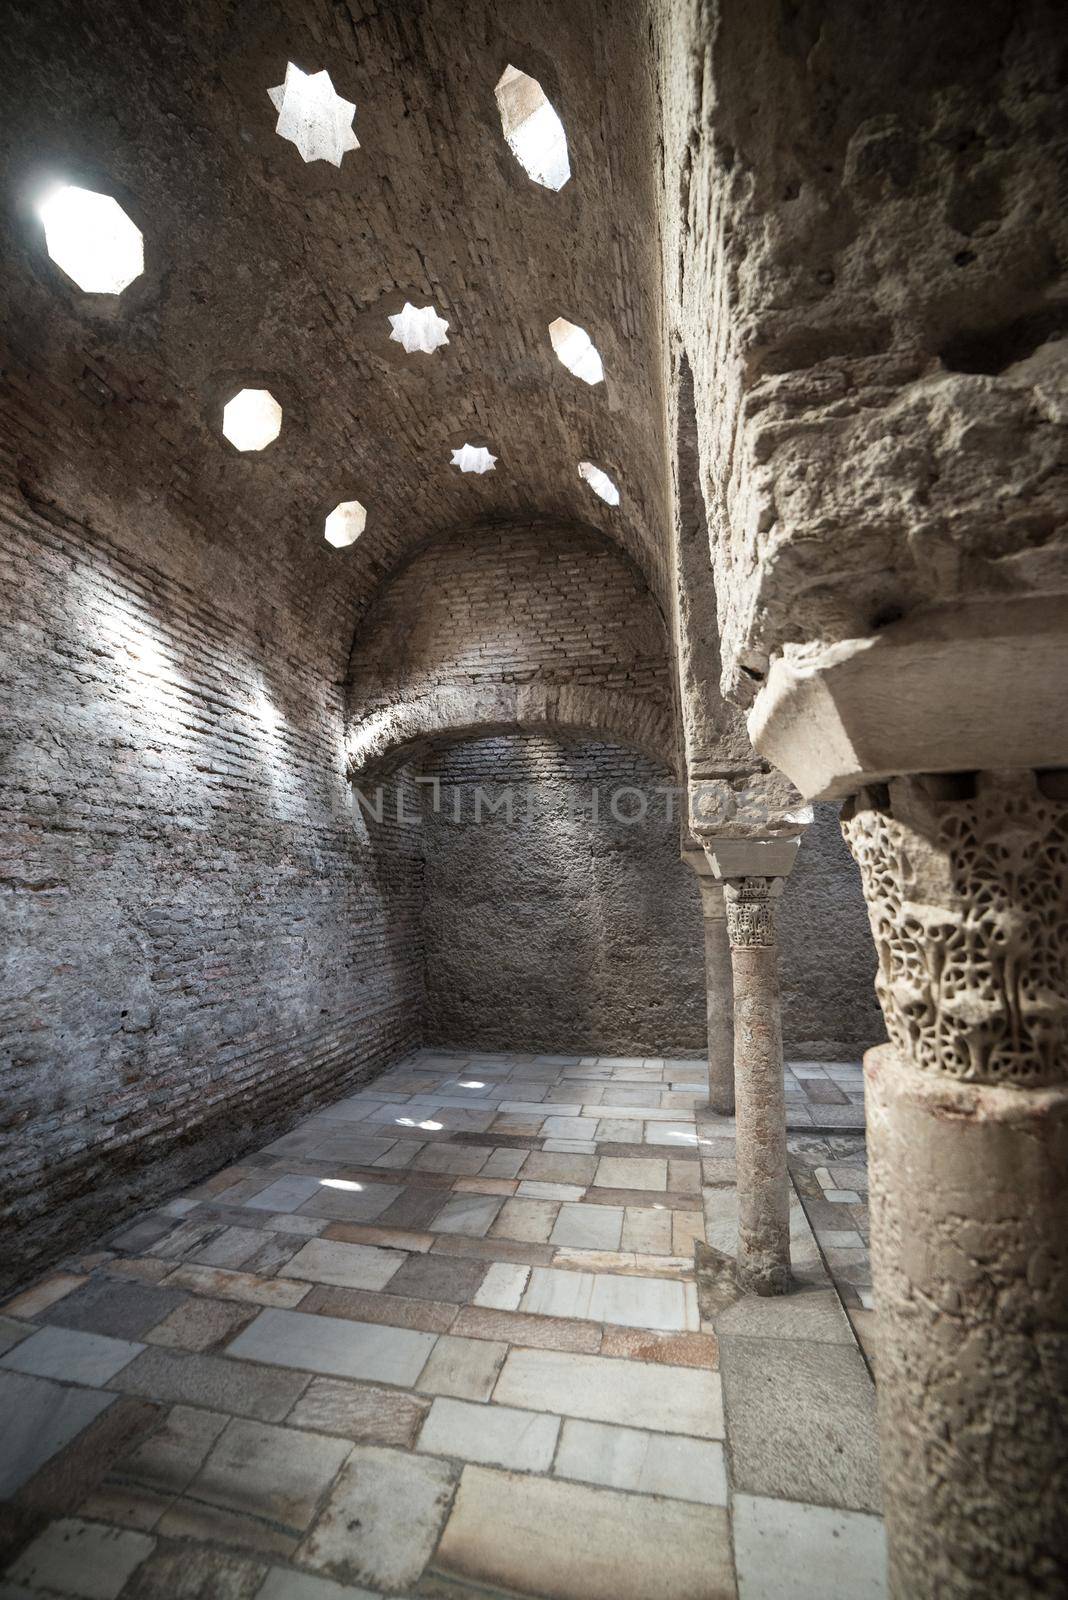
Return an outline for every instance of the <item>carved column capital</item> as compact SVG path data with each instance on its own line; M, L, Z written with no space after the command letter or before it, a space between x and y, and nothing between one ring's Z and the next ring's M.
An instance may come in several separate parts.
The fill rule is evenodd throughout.
M919 1069L977 1083L1038 1086L1068 1079L1068 774L1003 771L944 777L908 777L860 794L843 809L843 833L860 867L879 964L876 986L891 1042Z
M776 944L774 909L774 901L782 887L782 880L768 877L748 877L727 880L724 886L728 936L732 950L756 947L772 947Z

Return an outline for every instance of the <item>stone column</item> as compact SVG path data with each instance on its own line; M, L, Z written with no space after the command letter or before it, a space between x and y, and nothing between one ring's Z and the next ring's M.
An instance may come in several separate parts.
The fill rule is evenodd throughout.
M696 1108L699 1114L703 1111L728 1116L734 1115L734 1044L733 983L730 947L727 935L723 883L716 878L702 848L684 843L680 856L697 876L701 897L704 929L708 1078L709 1093L707 1105Z
M986 772L959 779L908 777L860 794L843 812L843 830L860 867L879 959L877 986L891 1042L866 1056L873 1268L879 1327L878 1392L891 1593L898 1600L999 1600L1068 1594L1068 773Z
M718 1115L733 1116L735 1111L734 1054L734 1003L731 947L728 939L724 887L703 875L700 880L704 928L706 992L707 1004L709 1109Z
M790 1282L790 1237L780 992L773 902L783 886L783 878L746 877L726 880L725 888L726 918L733 972L734 1008L737 1191L739 1212L738 1269L743 1285L761 1295L786 1293Z

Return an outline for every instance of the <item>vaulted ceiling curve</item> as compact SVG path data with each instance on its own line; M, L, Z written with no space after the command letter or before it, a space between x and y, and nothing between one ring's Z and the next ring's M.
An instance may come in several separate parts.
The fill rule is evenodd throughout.
M2 167L17 204L6 225L11 264L2 311L7 365L26 402L10 429L35 441L23 464L29 492L75 516L83 510L125 542L150 533L155 558L268 608L293 596L338 620L337 655L348 653L342 619L359 617L380 579L425 540L457 527L532 518L593 526L618 543L663 592L663 442L659 336L659 261L654 222L654 102L638 5L486 3L409 0L374 11L317 0L243 6L193 0L174 11L117 0L102 8L45 0L13 19L0 72L11 113ZM116 299L80 293L48 259L33 205L57 178L114 195L144 235L145 272ZM565 127L571 175L558 191L530 180L506 142L494 87L509 64L537 78ZM311 162L279 131L278 94L291 63L307 75L327 70L335 93L354 106L357 147ZM283 412L277 439L243 453L223 437L223 406L244 388L267 391ZM557 359L548 329L561 316L588 332L604 364L603 383L584 382ZM408 353L390 334L405 304L431 307L448 325L446 346ZM367 508L366 529L348 550L324 542L323 521L337 503L355 499ZM583 460L602 468L620 488L619 506L605 504L578 473ZM492 472L462 474L451 458L467 442L497 457Z

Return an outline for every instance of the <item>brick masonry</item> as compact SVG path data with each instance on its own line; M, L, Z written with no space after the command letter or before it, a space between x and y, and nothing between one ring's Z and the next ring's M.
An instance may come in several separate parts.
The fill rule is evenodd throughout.
M408 830L356 822L340 771L342 707L312 640L304 655L265 654L250 625L143 561L136 565L101 538L10 507L3 515L0 559L8 616L0 658L4 715L0 787L3 989L4 1123L2 1189L15 1250L4 1266L14 1277L80 1235L280 1129L300 1110L363 1081L420 1038L422 995L419 846Z

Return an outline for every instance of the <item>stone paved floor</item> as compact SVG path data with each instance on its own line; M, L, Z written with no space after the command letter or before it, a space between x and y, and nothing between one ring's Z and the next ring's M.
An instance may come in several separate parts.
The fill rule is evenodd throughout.
M132 1225L7 1303L0 1315L0 1538L4 1551L0 1599L64 1594L103 1600L348 1600L375 1595L593 1600L878 1600L883 1590L870 1382L800 1203L793 1210L799 1293L774 1303L735 1297L720 1321L699 1286L694 1241L732 1253L733 1123L694 1114L706 1094L699 1063L662 1060L423 1053ZM822 1184L818 1135L796 1154L799 1187ZM805 1102L853 1109L844 1077L839 1098Z

